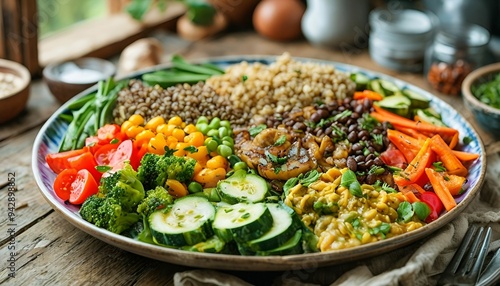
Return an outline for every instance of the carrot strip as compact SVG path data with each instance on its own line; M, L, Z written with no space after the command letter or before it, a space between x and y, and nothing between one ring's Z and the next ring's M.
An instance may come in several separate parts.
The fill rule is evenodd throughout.
M409 184L411 185L403 186L398 186L400 191L401 192L402 192L410 203L420 201L415 194L418 193L422 193L426 191L418 185L416 184Z
M462 191L463 193L463 186L466 181L466 178L461 176L454 175L448 174L444 174L443 177L445 186L447 187L451 195L455 196L461 194Z
M463 162L476 160L480 155L476 153L471 153L462 151L452 150L452 151L457 158L461 161Z
M449 211L455 207L456 203L453 197L446 186L444 182L445 182L444 178L437 172L430 168L425 168L425 172L429 178L430 181L434 191L439 198L443 204L447 211Z
M445 141L450 142L453 137L459 131L453 128L437 126L427 123L420 121L417 122L403 117L390 112L374 104L373 106L376 111L371 113L372 117L376 119L381 122L386 121L390 122L395 128L400 127L412 128L430 137L434 135L439 134Z
M405 127L397 126L395 126L395 129L399 131L412 137L422 141L422 144L426 139L430 138L429 137L414 129Z
M375 101L379 101L383 99L383 96L380 94L374 91L369 90L366 90L362 91L354 92L353 99L357 100L362 99L367 99Z
M388 139L402 152L408 162L412 161L418 153L421 148L420 142L416 139L403 133L396 130L388 129L387 134Z
M431 148L439 157L440 161L442 161L444 166L449 174L462 176L464 177L467 175L468 171L461 162L455 155L452 150L444 141L439 135L434 135L430 140L432 141Z
M408 165L405 170L396 175L394 175L394 179L395 183L399 186L406 186L416 182L424 174L425 170L428 166L432 157L433 157L433 153L430 147L431 139L427 139L422 147L418 153L412 161Z
M450 142L449 141L449 145L450 149L454 149L458 143L459 140L458 131L452 138Z

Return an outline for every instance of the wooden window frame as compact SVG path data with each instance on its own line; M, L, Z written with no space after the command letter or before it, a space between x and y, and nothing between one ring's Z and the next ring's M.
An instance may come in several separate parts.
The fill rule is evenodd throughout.
M162 28L174 31L176 21L185 11L184 5L176 2L169 3L166 11L162 12L157 9L152 9L147 13L142 21L135 20L123 11L129 0L108 0L108 15L102 18L94 19L77 24L43 39L38 39L38 22L35 0L2 0L0 8L0 42L4 43L0 48L0 58L7 58L21 63L28 67L33 75L39 75L41 69L49 64L84 57L93 57L108 58L117 54L132 42L146 36L156 29ZM25 8L28 3L32 3L29 9ZM6 22L8 29L3 30Z

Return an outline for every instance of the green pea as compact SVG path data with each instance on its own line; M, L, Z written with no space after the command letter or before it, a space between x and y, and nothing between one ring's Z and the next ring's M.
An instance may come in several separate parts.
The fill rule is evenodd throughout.
M203 188L201 184L193 181L188 186L188 191L191 193L199 193L203 191Z
M222 141L227 141L231 142L234 146L234 139L232 137L228 136L224 136L223 138L222 136Z
M220 126L220 119L217 117L215 117L210 121L209 126L212 129L218 129Z
M222 138L228 136L229 132L228 128L226 127L220 127L218 130L218 134L220 138Z
M234 165L233 169L236 170L246 170L248 166L247 165L245 162L241 161L242 162L238 162L235 164Z
M209 130L208 125L207 123L197 123L196 126L197 130L198 130L205 135L206 135Z
M229 141L224 140L223 139L222 144L227 146L231 148L232 149L233 149L234 145L233 143Z
M220 136L219 135L219 133L217 129L211 129L207 132L207 136L212 137Z
M217 153L222 156L225 157L227 157L233 154L231 147L224 145L219 145L217 148Z
M231 125L229 121L227 120L223 120L221 121L220 122L220 126L225 127L229 129L231 129Z
M197 121L196 124L205 123L208 125L208 118L205 116L200 116Z
M215 140L211 139L210 141L205 144L209 152L212 152L218 150L218 148L219 144Z

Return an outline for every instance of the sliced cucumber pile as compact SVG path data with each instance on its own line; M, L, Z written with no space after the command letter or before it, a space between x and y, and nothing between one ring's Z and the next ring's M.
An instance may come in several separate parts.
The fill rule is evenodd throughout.
M153 241L158 244L170 247L174 247L189 251L249 255L286 255L317 251L317 238L304 225L294 210L282 203L263 202L269 192L267 182L259 176L240 170L230 177L220 182L216 190L224 200L217 202L210 202L207 197L193 194L176 200L171 207L157 211L150 215L148 221Z
M356 84L356 89L359 90L368 89L376 92L383 96L383 99L375 103L381 107L394 113L406 117L411 118L417 115L417 110L426 110L430 108L430 99L412 90L405 88L402 89L392 82L380 78L370 79L367 75L360 73L354 73L349 76ZM428 118L430 122L434 122L436 118L432 117L433 118ZM439 122L441 120L437 118Z

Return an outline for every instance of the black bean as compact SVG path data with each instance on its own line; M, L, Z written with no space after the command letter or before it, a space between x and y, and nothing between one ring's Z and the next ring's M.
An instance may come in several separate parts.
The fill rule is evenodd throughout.
M378 128L374 128L372 131L373 134L381 134L382 132L383 131Z
M355 122L356 124L356 120L352 118L349 118L345 124L348 126L354 125Z
M365 161L365 156L361 155L359 155L355 157L356 162L360 163Z
M356 131L352 131L348 134L347 138L349 141L349 142L353 143L357 142L358 137Z
M317 110L316 113L323 119L325 119L329 117L330 116L330 112L326 109L320 108L322 109Z
M358 137L361 138L369 136L369 132L367 130L363 130L358 133Z
M365 111L369 111L372 106L371 102L367 99L366 98L363 102L363 107Z
M368 150L370 153L374 153L376 151L374 147L373 146L369 146L368 149Z
M367 162L369 160L374 160L376 156L375 155L371 153L372 154L367 155L366 158Z
M325 129L325 134L331 134L333 130L332 127L331 128L330 126Z
M372 185L376 183L377 179L377 176L374 174L368 174L365 179L365 183L368 184Z
M358 162L357 166L358 170L365 170L367 169L366 166L365 162Z
M373 160L375 165L379 166L383 166L384 164L384 162L378 157L377 157Z
M356 130L357 129L357 125L350 125L348 128L348 132L352 132Z
M324 131L321 129L320 129L316 131L315 134L318 138L319 137L322 136Z
M352 100L350 103L350 105L353 109L354 108L358 105L357 101Z
M354 151L359 151L363 149L363 147L360 143L357 143L353 144L351 149Z
M353 101L349 98L346 98L343 100L343 104L349 104Z
M301 130L304 131L308 128L307 127L303 122L297 122L293 125L293 129L297 130Z
M342 112L346 110L347 109L343 106L339 106L337 109L338 112Z
M355 159L353 157L349 156L347 159L347 167L351 170L355 172L357 171L357 163Z
M354 112L351 114L351 118L354 119L358 119L360 116L358 112Z
M310 120L314 122L314 123L318 123L321 119L321 115L317 112L316 112L312 114L310 118Z
M369 169L374 165L374 161L372 160L366 160L365 165L366 163L366 168Z
M358 114L364 113L363 112L363 105L359 104L354 108L354 112Z

